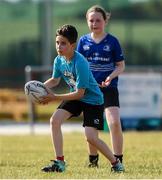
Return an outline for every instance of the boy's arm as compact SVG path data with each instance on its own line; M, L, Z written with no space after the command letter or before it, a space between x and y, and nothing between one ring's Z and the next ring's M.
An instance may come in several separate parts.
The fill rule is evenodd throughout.
M85 89L77 89L76 91L64 94L54 94L54 99L61 100L77 100L81 99L84 95L85 91Z
M85 91L85 89L78 89L74 92L72 92L64 94L55 94L50 91L48 95L42 98L41 101L42 104L46 104L52 101L59 100L77 100L81 99L84 95Z
M48 88L56 87L59 83L60 82L60 78L51 78L49 79L44 82L44 85Z

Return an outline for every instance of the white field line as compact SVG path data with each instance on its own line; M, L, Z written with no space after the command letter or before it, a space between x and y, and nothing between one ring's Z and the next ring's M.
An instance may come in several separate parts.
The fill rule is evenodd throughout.
M20 135L33 134L50 134L50 125L48 124L32 124L34 125L26 124L6 124L2 123L4 124L0 124L0 135L17 135L22 134ZM82 123L66 123L62 125L62 131L63 133L76 132L84 132L84 127L83 129Z

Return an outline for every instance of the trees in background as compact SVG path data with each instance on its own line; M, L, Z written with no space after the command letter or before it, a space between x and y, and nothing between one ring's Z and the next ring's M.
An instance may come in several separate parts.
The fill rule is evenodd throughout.
M88 31L85 19L86 12L89 7L95 4L99 4L112 13L112 22L123 23L125 27L125 39L120 38L122 42L127 61L127 65L162 65L162 43L160 37L160 33L156 35L160 38L156 38L152 41L147 42L154 33L146 35L146 32L139 31L140 32L139 37L147 36L143 42L134 38L136 29L138 31L138 27L137 23L142 22L147 25L152 23L152 29L159 27L159 26L154 27L154 22L161 24L162 14L162 1L158 0L138 1L138 3L132 3L132 0L83 0L78 0L74 2L65 3L65 2L54 0L53 5L52 20L54 25L53 38L54 36L55 30L60 24L67 23L75 23L74 25L78 26L80 31L84 34ZM40 34L39 17L39 1L26 0L22 0L17 3L10 3L4 0L0 0L0 5L0 68L0 84L4 86L10 84L14 85L16 80L21 85L24 81L24 67L29 64L32 65L42 65L41 56ZM55 55L55 51L53 47L52 54ZM115 28L119 28L118 24ZM12 33L5 33L10 31ZM25 24L29 25L24 27ZM111 22L110 27L111 29Z

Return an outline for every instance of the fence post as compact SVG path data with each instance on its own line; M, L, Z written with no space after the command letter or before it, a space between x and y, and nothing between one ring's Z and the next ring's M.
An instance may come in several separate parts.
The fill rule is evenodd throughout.
M34 129L35 115L35 106L33 102L29 99L28 100L29 110L28 114L29 112L29 116L30 130L31 134L34 134ZM25 74L26 82L33 80L32 79L32 74L31 65L30 67L29 65L25 67Z

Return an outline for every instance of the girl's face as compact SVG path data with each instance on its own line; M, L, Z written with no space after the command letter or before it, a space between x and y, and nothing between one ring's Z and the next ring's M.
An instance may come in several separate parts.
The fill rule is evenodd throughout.
M106 23L106 19L105 21L101 13L99 12L90 12L89 14L88 12L87 19L87 23L90 30L92 32L96 34L103 33L105 28Z
M58 55L67 57L70 55L73 50L73 44L70 44L70 43L67 38L66 38L62 36L57 36L56 39L56 48Z

